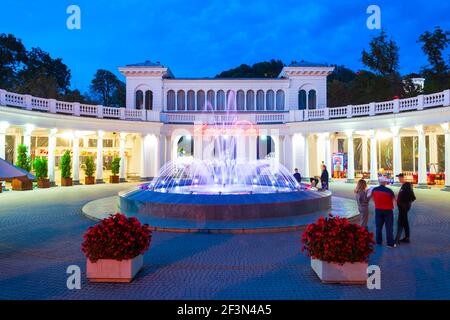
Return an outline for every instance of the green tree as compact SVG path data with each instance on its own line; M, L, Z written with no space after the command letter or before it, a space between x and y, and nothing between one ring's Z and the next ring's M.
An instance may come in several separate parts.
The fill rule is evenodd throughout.
M418 40L419 43L422 43L422 49L428 59L428 61L431 66L430 70L434 73L438 74L442 74L447 72L449 68L445 61L443 55L443 51L449 46L450 42L450 32L442 30L439 26L436 26L433 32L427 31L421 34Z
M71 176L71 170L72 165L70 151L68 150L66 150L60 160L61 176L63 178L70 178Z
M98 101L100 103L105 106L123 106L125 105L124 101L120 101L125 98L125 84L117 78L117 76L111 72L107 70L100 69L96 71L96 72L91 82L90 89L93 95Z
M276 60L272 59L273 60L261 62L256 63L251 66L243 64L236 68L221 72L220 74L216 75L216 78L274 78L278 76L285 64L280 60Z
M88 156L85 161L85 175L88 177L93 177L95 171L95 167L94 160L92 156Z
M112 161L111 166L112 176L113 174L115 176L119 174L120 168L120 164L121 158L119 157L114 157Z
M28 172L31 170L31 158L28 154L28 147L22 144L19 144L17 148L17 153L18 153L16 162L16 166Z
M17 73L23 66L26 60L26 50L20 39L15 38L12 34L4 34L3 32L0 36L0 88L8 90L14 90L17 84Z
M27 93L36 96L47 98L58 98L63 95L69 89L71 74L69 69L62 61L62 59L54 59L46 52L39 48L32 48L32 50L28 52L24 68L18 72L19 84L18 92L23 93Z
M48 176L48 163L47 158L43 157L36 157L33 162L33 166L35 173L36 178L41 179L46 179Z
M370 48L369 51L363 50L362 53L362 60L363 64L367 66L371 70L378 74L385 76L389 76L398 73L399 63L399 48L396 44L392 39L388 39L386 32L383 30L380 35L373 38L369 44Z

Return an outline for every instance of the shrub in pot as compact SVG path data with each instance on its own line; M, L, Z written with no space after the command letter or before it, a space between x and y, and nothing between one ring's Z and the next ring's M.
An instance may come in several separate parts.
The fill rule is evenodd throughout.
M85 163L85 183L86 185L90 185L95 184L95 180L94 176L95 168L94 160L92 156L90 156L86 158Z
M330 215L327 217L321 217L314 223L307 226L302 236L302 251L306 251L311 258L311 265L313 269L319 277L325 283L337 283L360 284L366 283L367 279L367 273L368 261L370 254L374 252L374 235L365 228L356 224L352 224L345 218Z
M142 225L135 217L128 218L122 214L118 213L103 220L98 224L89 228L85 234L82 249L87 258L87 276L90 281L95 282L131 282L143 265L143 253L149 249L151 238L151 230L147 224Z
M48 178L48 163L47 158L41 157L36 157L33 162L33 166L37 180L37 184L38 188L50 188L50 182Z
M119 176L118 176L120 169L120 164L121 158L119 157L114 157L113 161L112 159L111 168L112 174L110 177L110 183L119 183Z
M17 155L16 166L28 172L31 170L32 160L31 162L31 157L28 156L28 149L25 145L21 144L17 148ZM32 190L33 188L33 183L28 177L24 176L24 177L13 178L11 182L11 186L13 190L19 191Z
M64 186L72 186L73 184L72 178L71 175L71 170L72 164L70 152L69 150L66 150L62 157L61 158L60 162L61 176L61 185Z

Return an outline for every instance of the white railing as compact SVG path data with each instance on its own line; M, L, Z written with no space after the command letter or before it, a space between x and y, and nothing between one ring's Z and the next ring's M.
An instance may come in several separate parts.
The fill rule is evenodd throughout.
M53 100L14 93L0 89L0 105L22 108L28 110L34 110L44 112L112 119L176 123L191 123L234 122L238 116L225 113L186 112L163 112L148 110L140 110L121 108L106 107L99 105L91 105ZM254 123L284 123L358 117L420 110L433 107L450 107L450 89L444 91L427 95L420 95L416 97L373 103L332 108L322 108L311 110L292 110L284 112L239 112L238 120L244 120Z

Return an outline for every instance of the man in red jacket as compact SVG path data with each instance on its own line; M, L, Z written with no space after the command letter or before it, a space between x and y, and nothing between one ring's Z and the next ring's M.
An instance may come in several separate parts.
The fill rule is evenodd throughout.
M386 177L382 176L379 179L379 186L373 189L371 194L374 202L375 207L376 229L376 242L378 245L382 245L382 234L383 226L385 226L386 230L387 246L390 248L394 248L396 245L394 239L393 231L394 217L393 213L395 202L395 196L394 192L390 189L386 187L389 181Z

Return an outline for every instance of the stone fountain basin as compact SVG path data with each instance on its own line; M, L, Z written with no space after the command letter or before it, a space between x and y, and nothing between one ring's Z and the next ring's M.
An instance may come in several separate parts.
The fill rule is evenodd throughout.
M148 190L137 189L119 194L119 211L129 215L141 214L159 218L183 219L203 222L208 221L228 221L262 219L299 216L329 209L331 208L331 191L320 191L304 190L292 192L287 192L252 194L193 194L165 193Z

